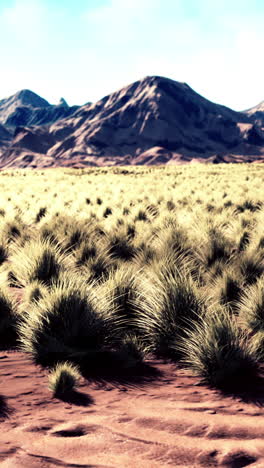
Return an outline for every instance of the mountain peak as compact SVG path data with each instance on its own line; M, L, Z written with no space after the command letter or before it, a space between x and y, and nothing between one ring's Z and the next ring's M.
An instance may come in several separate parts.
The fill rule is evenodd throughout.
M23 89L19 91L14 95L12 96L8 99L15 101L19 101L20 106L21 105L29 105L33 107L47 107L51 105L44 99L32 91L28 89Z
M67 102L66 101L62 96L59 101L59 105L58 103L59 106L69 107Z
M174 86L179 87L185 89L191 89L189 85L187 83L174 80L173 79L157 75L148 75L139 80L139 82L144 86L153 86L159 88L163 88L169 86Z
M253 107L244 111L242 112L247 115L259 126L264 126L264 101L261 101L260 103Z
M53 123L57 120L68 116L76 110L74 106L69 107L63 97L58 105L52 105L47 101L29 89L22 89L13 95L0 101L0 123L12 128L36 125L44 125Z
M264 112L264 100L262 101L258 104L255 106L244 111L243 112L250 114L251 114L257 111Z

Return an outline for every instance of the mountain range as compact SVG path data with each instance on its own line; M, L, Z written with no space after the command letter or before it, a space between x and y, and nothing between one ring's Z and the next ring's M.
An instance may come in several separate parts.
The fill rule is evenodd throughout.
M187 85L167 78L156 76L149 76L133 83L107 96L95 103L88 103L82 106L69 106L63 98L58 105L52 105L32 91L23 90L8 98L0 100L0 168L23 167L36 168L66 166L78 167L107 165L166 164L173 164L197 161L202 162L257 162L264 161L264 101L255 107L242 112L237 112L222 105L216 104L204 98Z

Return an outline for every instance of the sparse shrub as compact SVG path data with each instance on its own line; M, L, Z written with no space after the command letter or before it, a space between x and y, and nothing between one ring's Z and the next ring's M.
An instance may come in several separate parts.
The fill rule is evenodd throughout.
M60 279L52 285L48 293L32 304L28 313L24 314L23 321L19 326L19 333L22 349L29 354L35 362L44 365L50 365L67 360L72 360L75 354L99 349L115 336L114 322L110 311L102 312L103 308L102 299L94 296L92 284L89 288L72 275L61 275Z
M205 281L210 287L212 281L213 283L217 278L222 276L227 266L226 265L222 260L217 260L212 264L210 268L207 268L204 273Z
M109 255L113 258L124 260L126 261L132 259L136 252L135 249L131 243L127 238L127 236L125 236L117 234L114 234L109 237L108 246Z
M256 282L259 277L264 273L264 259L261 251L256 251L252 252L244 252L243 256L238 259L238 267L241 274L243 275L245 284L251 285Z
M42 218L46 215L47 209L46 207L41 207L43 208L40 208L36 216L35 223L39 223Z
M263 363L264 361L264 331L262 328L261 330L254 334L255 335L251 338L250 347L251 351L255 357L256 361L260 363Z
M81 266L91 259L93 259L98 255L98 251L96 246L93 241L88 241L90 242L83 242L80 247L76 253L76 264L77 266Z
M232 254L232 247L230 243L219 230L215 229L210 229L208 235L209 233L208 239L208 243L203 245L199 255L202 262L206 268L210 268L216 261L220 261L227 262L229 261Z
M59 243L59 239L58 238L54 233L52 229L45 226L39 231L39 238L44 241L47 241L55 245L56 245Z
M110 215L112 214L112 209L108 207L104 210L103 217L106 218Z
M38 281L32 281L34 282L30 283L24 288L23 295L22 307L25 307L25 305L29 306L30 304L34 302L38 302L44 295L47 291L47 289L44 285L44 284Z
M5 262L8 258L8 253L7 249L4 245L0 245L0 265Z
M140 279L137 271L131 267L120 266L116 271L110 271L108 278L97 290L97 295L105 297L109 304L109 308L111 308L115 317L120 320L122 325L121 332L122 336L130 333L136 329L136 324L135 319L139 316L142 309L147 298L143 297L142 290L139 284Z
M138 212L138 213L134 219L134 221L142 221L147 222L149 220L147 215L146 211L145 211L141 209Z
M150 214L153 218L157 217L159 213L159 211L158 207L154 204L151 204L146 206L146 209Z
M139 269L146 267L146 266L151 264L157 257L156 251L151 246L146 244L145 242L141 242L136 248L136 253L133 258L133 263L137 265Z
M262 205L262 202L258 201L259 202L255 202L251 200L245 200L242 204L238 204L236 210L237 213L241 213L245 211L246 210L248 210L252 212L255 212L261 209Z
M117 349L117 361L121 364L122 368L127 368L127 369L135 367L143 362L146 353L146 349L139 337L135 335L125 335Z
M258 248L263 249L264 249L264 236L261 236L260 240L259 238Z
M142 335L146 336L153 351L160 357L170 358L174 360L179 360L179 351L177 347L178 340L185 335L187 329L189 328L191 320L200 320L204 314L205 306L204 301L200 294L196 285L189 275L175 269L173 273L165 264L158 277L150 279L152 286L148 291L148 300L138 319L138 325L142 331Z
M206 208L207 211L209 212L213 212L215 210L215 206L211 203L207 203Z
M125 207L124 207L123 211L123 215L125 216L129 215L130 211L129 208Z
M245 337L229 314L221 309L206 315L201 322L194 321L180 345L180 350L183 356L183 361L185 365L189 367L205 382L217 388L231 389L235 387L241 389L241 385L257 375L258 369L257 363L254 354L249 347Z
M224 273L220 276L219 276L213 285L208 286L208 290L209 296L211 290L213 291L212 296L219 304L225 306L229 310L236 313L238 306L237 304L243 290L241 284L242 286L242 279L237 277L239 276L232 271L226 271L222 272Z
M126 227L126 234L128 239L130 240L135 238L136 234L136 229L135 225L131 224L128 224Z
M250 243L250 233L248 231L244 231L239 241L238 247L238 251L241 252L245 250L247 250L246 249Z
M248 327L255 332L262 331L264 332L264 277L262 277L254 284L245 289L244 293L239 302L239 306L240 314L243 319Z
M17 288L22 288L23 286L18 280L16 276L12 270L9 270L7 273L7 281L8 285L12 288L12 287Z
M12 347L15 343L17 335L16 330L18 320L17 309L17 304L9 293L7 288L2 285L0 289L0 347Z
M180 264L185 262L187 259L192 257L192 250L190 242L186 233L182 228L178 226L173 225L167 227L167 228L158 232L154 240L153 245L156 249L161 258L166 258L170 257L171 261L173 258L176 268L179 268Z
M16 253L11 257L12 267L15 272L15 276L20 285L26 286L29 283L36 281L42 282L47 285L49 285L53 279L57 279L59 275L67 266L70 270L71 264L69 258L62 254L59 248L48 241L40 240L36 241L32 240L24 245L26 246L16 249Z
M175 204L172 200L168 200L166 204L168 211L172 211L174 210L176 205Z
M65 362L56 365L54 369L52 369L49 375L49 388L53 394L54 397L59 397L68 394L74 390L78 385L80 377L80 373L78 367L69 362Z
M85 266L83 270L83 275L86 279L87 283L91 283L95 281L102 281L106 279L111 269L115 268L114 262L109 253L106 249L102 249L100 253L99 253L94 257L90 257L90 259L86 261Z
M77 227L72 227L66 238L65 244L65 248L66 252L69 251L78 249L83 242L85 242L86 238L87 238L87 234L84 227L83 226Z
M2 229L2 240L3 238L6 243L14 242L19 238L21 237L23 231L24 225L20 220L18 220L14 219L14 220L6 222Z

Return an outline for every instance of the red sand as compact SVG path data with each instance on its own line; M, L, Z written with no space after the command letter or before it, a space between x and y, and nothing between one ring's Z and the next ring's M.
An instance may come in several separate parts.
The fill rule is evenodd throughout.
M65 402L52 398L47 382L47 372L33 365L24 353L12 352L0 352L1 395L0 406L1 432L0 437L0 468L35 468L58 467L76 468L93 467L143 468L154 467L198 467L221 466L236 468L247 466L254 467L264 467L264 390L259 388L259 398L242 395L238 397L224 396L219 392L197 384L198 380L185 371L174 366L156 361L148 362L163 374L152 382L141 384L108 383L104 381L82 382L79 392L71 402Z

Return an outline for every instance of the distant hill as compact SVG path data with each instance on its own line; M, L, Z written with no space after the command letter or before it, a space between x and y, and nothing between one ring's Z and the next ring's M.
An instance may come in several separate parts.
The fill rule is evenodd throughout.
M18 92L14 95L0 101L0 123L11 128L15 128L19 126L47 125L52 123L59 119L69 116L78 109L78 106L69 107L63 97L58 105L53 105L33 92L25 89Z
M263 123L258 113L263 111L257 106L245 112L236 112L224 106L212 102L202 97L186 84L157 76L150 76L142 79L94 103L74 108L70 114L48 121L48 115L57 117L56 109L60 107L67 109L63 102L58 106L52 106L33 93L33 98L26 91L26 99L31 101L30 107L31 117L26 120L26 124L22 124L19 115L21 105L15 108L8 107L13 110L5 121L1 120L1 100L0 104L0 122L14 129L12 139L8 146L3 145L0 157L0 167L28 167L72 166L83 167L88 165L149 164L171 164L195 161L222 162L264 161L264 138ZM20 97L16 102L25 100Z

